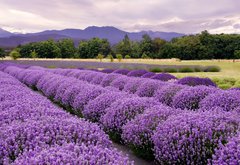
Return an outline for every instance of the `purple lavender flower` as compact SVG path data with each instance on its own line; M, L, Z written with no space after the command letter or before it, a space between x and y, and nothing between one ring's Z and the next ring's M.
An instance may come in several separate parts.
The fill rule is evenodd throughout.
M174 96L172 105L176 108L192 110L196 110L199 109L199 103L206 97L210 94L217 92L218 89L216 88L204 86L198 86L194 87L184 88L184 89L180 91Z
M212 163L210 160L209 164L218 165L225 165L229 164L236 165L240 163L240 134L239 134L236 136L228 139L228 140L227 144L220 144L220 148L215 150L215 155L214 153L213 158Z
M169 84L167 85L166 85L156 91L154 97L160 102L166 105L171 106L172 106L173 98L179 91L185 88L185 86L176 84Z
M141 97L150 97L154 96L155 92L159 89L161 88L166 84L164 83L159 81L153 80L148 81L148 80L146 81L139 86L135 94L136 94Z
M123 99L124 98L129 97L126 93L111 91L104 93L100 95L94 99L90 101L89 102L84 108L84 110L82 111L84 118L88 119L91 121L95 122L99 122L100 117L106 113L106 109L114 102L119 99Z
M94 71L86 75L84 80L88 82L91 82L95 77L95 75L96 77L98 73Z
M97 146L92 145L86 146L85 144L77 145L73 144L75 143L67 143L60 146L56 146L48 148L42 149L38 149L34 151L30 151L25 153L17 159L14 163L15 165L30 164L49 164L53 165L66 164L71 164L75 165L80 164L107 164L111 165L120 164L129 165L134 163L130 161L129 161L128 157L123 155L122 153L115 149L104 148Z
M116 141L120 141L121 140L122 126L132 119L133 119L139 114L143 113L145 109L155 105L158 105L158 102L154 101L154 99L137 97L134 97L130 98L120 99L113 103L109 108L105 110L106 113L101 117L100 121L102 124L106 132L108 132L111 138Z
M102 80L101 85L104 87L110 86L111 82L120 76L118 75L120 74L106 74L106 75Z
M83 90L84 90L89 87L89 86L84 83L84 81L79 80L77 83L73 84L65 90L65 91L62 97L61 98L61 102L64 106L68 107L73 106L74 102L75 99L78 94Z
M110 147L111 143L106 134L96 125L80 119L78 118L68 118L64 120L60 118L54 117L47 117L45 116L37 121L33 120L27 120L24 122L13 122L9 125L1 127L0 134L0 158L8 162L9 163L13 162L16 158L24 152L40 148L50 147L56 145L61 145L68 142L71 142L79 145L83 143L87 145L100 145L104 147Z
M98 85L99 83L100 85L103 79L106 75L107 74L99 72L95 74L97 75L92 79L91 83L94 84Z
M127 75L130 71L131 70L123 69L118 69L112 72L113 73L125 75Z
M84 106L86 106L87 105L89 101L93 100L97 97L103 93L104 93L108 91L103 88L93 86L89 86L89 88L86 88L81 91L78 95L76 95L73 105L74 110L78 115L82 116L82 112L84 108Z
M145 73L145 74L140 77L142 78L151 78L151 77L156 75L156 74L152 72L147 72L149 73Z
M146 79L140 78L131 78L125 85L123 91L133 94L136 92L141 84L147 81Z
M110 69L106 68L108 69L103 69L102 72L105 73L110 73L114 72L114 69Z
M232 111L236 108L240 106L240 91L235 90L227 91L226 91L221 90L216 93L214 93L208 96L200 102L200 106L202 109L209 110L213 108L214 107L220 107L225 111Z
M151 77L151 79L154 79L164 81L168 81L174 79L178 79L176 77L168 73L159 73L161 74L157 74Z
M127 75L127 76L134 77L140 77L149 72L145 70L132 70L134 71L130 71Z
M111 82L110 86L111 84L111 86L116 88L120 90L123 90L125 85L126 85L126 84L131 78L127 76L122 76L124 75L120 76L122 75L118 76L118 78L117 78Z
M216 87L216 85L211 79L207 78L191 77L185 77L180 79L176 82L179 84L193 86L201 85L212 86Z
M184 111L175 109L162 105L157 105L145 110L143 113L139 115L134 119L126 123L122 128L123 129L122 138L127 145L133 150L133 152L142 157L146 159L154 160L153 149L153 144L151 138L156 128L159 123L162 123L167 120L167 118L171 115L175 115L180 113Z
M152 138L154 143L154 147L155 157L157 161L161 164L207 164L209 158L211 159L215 149L219 147L219 143L224 143L227 139L235 134L239 128L239 121L238 117L234 114L229 112L219 111L197 112L193 112L189 112L181 113L178 115L170 116L164 123L160 123L157 128Z

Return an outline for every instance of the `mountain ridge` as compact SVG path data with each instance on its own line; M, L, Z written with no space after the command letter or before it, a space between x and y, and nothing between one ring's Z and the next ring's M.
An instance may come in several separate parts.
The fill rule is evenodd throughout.
M111 44L115 44L122 40L126 34L128 35L130 39L136 41L140 41L142 37L143 34L147 34L151 37L153 38L157 38L158 37L169 41L173 38L184 36L185 34L173 32L164 32L154 31L148 30L150 31L130 32L124 31L112 26L106 26L100 27L94 26L90 26L84 29L75 29L71 28L60 30L46 30L41 32L33 33L19 34L11 33L5 30L1 29L0 30L0 46L5 47L13 47L31 42L37 42L49 39L51 38L52 39L57 40L65 38L72 38L75 42L82 40L88 40L95 37L108 39Z

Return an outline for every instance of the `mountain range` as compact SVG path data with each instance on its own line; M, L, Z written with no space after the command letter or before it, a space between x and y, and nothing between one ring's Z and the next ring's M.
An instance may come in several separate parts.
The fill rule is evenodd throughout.
M151 31L131 32L127 32L116 28L111 26L98 27L96 26L90 26L83 30L79 29L75 29L53 30L48 30L40 32L35 33L19 34L12 33L7 31L0 28L0 47L17 47L15 46L22 44L20 45L26 44L32 42L36 42L43 41L49 39L59 40L61 39L68 38L72 38L76 44L81 40L86 40L90 39L94 37L102 38L106 38L111 44L115 44L122 40L126 34L128 35L130 39L135 41L139 41L142 39L142 35L147 33L150 37L154 38L158 37L169 41L173 38L184 36L184 34L172 32L157 32Z

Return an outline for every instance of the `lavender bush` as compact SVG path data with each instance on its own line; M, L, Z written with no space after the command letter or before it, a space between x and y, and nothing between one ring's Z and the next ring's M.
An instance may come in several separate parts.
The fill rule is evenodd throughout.
M207 112L189 112L181 113L178 115L169 117L164 123L159 125L156 130L152 138L153 139L155 156L156 160L161 164L207 164L209 158L211 159L215 149L219 147L219 143L225 144L228 137L233 136L237 131L239 127L239 118L234 114L228 112L220 111L211 111Z
M30 151L25 153L14 162L14 165L31 164L49 164L53 165L66 164L71 164L75 165L80 164L107 164L111 165L120 164L129 165L134 163L130 161L129 162L128 158L118 151L116 150L101 147L92 145L88 146L84 144L78 145L71 143L67 144L67 143L61 146L56 146L49 148L43 149L39 149L34 151Z
M115 102L107 109L105 114L100 119L105 131L108 133L113 140L118 142L121 141L122 126L132 119L133 119L139 114L143 113L145 109L158 104L158 102L157 102L152 99L148 98L133 97L131 98L120 99Z
M159 89L155 92L154 96L157 100L163 104L170 106L172 106L173 99L176 94L181 90L185 88L185 86L176 84L168 84L166 85L165 85Z
M225 111L232 111L236 108L240 106L240 91L235 90L229 91L225 91L221 90L216 93L214 93L208 96L200 102L200 106L202 109L209 110L213 108L214 107L220 107Z
M153 150L153 143L151 139L152 136L156 128L159 123L162 123L167 120L167 118L171 115L178 114L182 112L183 111L175 109L162 105L157 105L147 109L141 114L137 116L132 120L131 120L125 124L122 128L123 132L121 137L124 141L124 143L128 145L133 151L135 153L139 156L145 159L153 160L154 159Z
M185 77L180 79L176 82L179 84L193 86L201 85L212 86L216 87L216 85L211 79L207 78L191 77Z
M217 88L215 88L204 86L195 86L197 87L192 87L186 88L180 91L174 96L173 101L172 103L173 107L182 109L195 110L199 109L199 103L206 97L210 94L217 92Z
M151 77L151 79L154 79L164 81L168 81L174 79L172 80L177 79L176 77L168 73L159 73L161 74L157 74Z

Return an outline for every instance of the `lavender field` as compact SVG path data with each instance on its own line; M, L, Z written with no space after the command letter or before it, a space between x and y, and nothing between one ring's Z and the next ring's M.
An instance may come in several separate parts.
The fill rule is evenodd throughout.
M233 88L226 90L219 89L214 82L207 78L187 77L179 79L168 73L155 73L144 70L110 69L99 70L79 69L45 68L40 66L16 64L9 63L0 63L0 164L81 164L117 164L121 165L130 164L211 164L217 165L228 164L236 165L240 163L240 136L239 132L240 116L240 88ZM128 154L133 152L135 157ZM128 148L123 150L122 147Z

